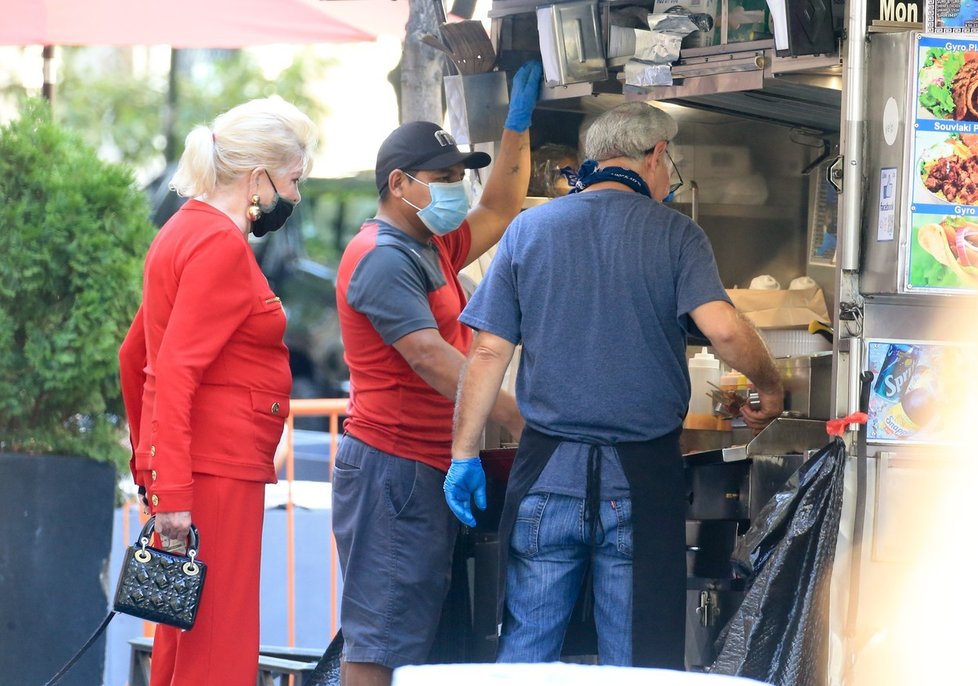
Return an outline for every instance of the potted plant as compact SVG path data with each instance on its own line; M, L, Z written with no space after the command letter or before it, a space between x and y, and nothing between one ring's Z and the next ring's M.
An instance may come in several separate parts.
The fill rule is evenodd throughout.
M74 134L54 123L46 101L28 100L18 119L0 129L0 617L0 674L13 683L42 683L80 646L107 610L106 579L118 470L126 464L126 430L118 376L117 350L140 299L142 260L153 233L147 203L127 168L104 162ZM91 650L62 683L101 684L104 650Z

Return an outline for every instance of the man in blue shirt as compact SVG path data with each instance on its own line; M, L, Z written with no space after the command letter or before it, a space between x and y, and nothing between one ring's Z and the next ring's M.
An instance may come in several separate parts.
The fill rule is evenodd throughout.
M477 456L482 429L517 343L523 346L516 387L517 401L526 424L510 480L500 527L506 593L498 660L509 662L538 662L558 660L564 632L582 585L592 594L601 663L684 669L685 586L684 481L679 438L691 391L686 360L686 334L696 326L723 360L746 374L760 393L761 409L743 409L745 423L758 430L782 412L783 388L772 358L752 325L733 308L720 281L710 243L699 225L660 203L674 189L668 144L678 131L673 118L646 103L628 103L601 115L587 132L585 165L573 193L523 213L508 227L489 271L459 319L478 331L460 383L450 470L445 483L446 499L461 521L473 524L470 497L484 507L484 476Z

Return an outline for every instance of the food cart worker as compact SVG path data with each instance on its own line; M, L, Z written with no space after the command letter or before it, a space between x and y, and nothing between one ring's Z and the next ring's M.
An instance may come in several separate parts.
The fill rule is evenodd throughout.
M442 484L450 462L451 426L454 395L472 332L456 321L466 299L457 272L497 242L525 199L530 172L529 125L539 91L542 66L537 62L524 65L514 77L509 109L495 164L477 204L470 209L462 184L464 169L485 167L491 160L484 152L461 153L450 135L432 122L411 122L398 127L380 146L375 173L380 199L377 217L367 221L346 249L339 265L337 298L341 330L351 377L349 413L333 472L333 523L344 580L341 614L344 642L342 676L344 685L389 683L393 667L426 662L450 582L451 560L458 524L443 499ZM499 393L491 415L517 437L523 428L513 395Z
M759 428L781 413L783 390L772 359L753 327L731 306L720 281L711 248L703 230L683 215L659 203L673 189L668 144L678 130L669 114L643 103L627 103L596 118L586 136L585 154L601 166L586 162L575 193L522 213L505 233L488 272L459 319L479 331L468 356L457 403L452 465L445 482L446 498L462 522L472 523L470 495L483 507L485 481L478 455L479 437L516 344L524 345L517 380L517 399L526 423L508 486L499 535L506 593L498 660L508 662L556 661L579 590L592 591L600 661L609 664L684 669L685 597L684 480L679 438L691 391L685 355L687 330L698 326L724 361L744 371L760 392L761 409L742 411L748 426Z

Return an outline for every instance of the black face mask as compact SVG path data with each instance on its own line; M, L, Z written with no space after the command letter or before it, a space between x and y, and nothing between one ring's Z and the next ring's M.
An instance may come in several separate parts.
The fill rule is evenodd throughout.
M259 217L251 222L251 233L258 238L282 228L292 213L296 204L279 195L273 181L267 171L265 171L274 192L274 196L270 205L266 207L259 206L261 213Z

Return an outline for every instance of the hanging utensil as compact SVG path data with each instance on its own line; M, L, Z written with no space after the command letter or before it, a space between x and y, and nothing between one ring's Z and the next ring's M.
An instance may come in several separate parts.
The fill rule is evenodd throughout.
M454 73L463 73L452 52L443 41L433 34L429 33L424 33L420 38L421 42L444 53L449 60Z
M488 72L494 67L496 60L496 55L491 41L482 23L475 20L462 21L442 24L440 30L442 40L449 49L452 57L459 69L460 73L464 75Z

